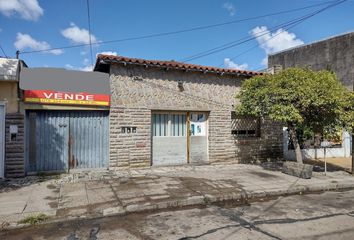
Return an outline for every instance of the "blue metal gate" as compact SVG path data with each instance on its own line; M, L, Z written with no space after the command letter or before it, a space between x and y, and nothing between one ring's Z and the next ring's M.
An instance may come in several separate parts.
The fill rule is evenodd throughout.
M92 111L80 112L76 111L71 113L70 118L70 136L69 143L70 161L69 159L70 168L102 168L107 166L108 160L108 127L108 116L107 112L97 111Z
M28 144L27 171L33 172L44 171L64 171L69 169L94 168L102 168L107 166L108 162L108 111L32 111L27 113L27 128Z

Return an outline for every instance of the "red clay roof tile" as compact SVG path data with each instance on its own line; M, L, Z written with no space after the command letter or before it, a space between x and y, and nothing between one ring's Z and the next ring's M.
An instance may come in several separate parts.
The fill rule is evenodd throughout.
M222 68L207 66L203 66L199 65L180 62L170 61L147 60L145 59L132 58L120 56L108 55L99 54L96 61L95 70L98 68L102 61L110 63L123 63L140 64L150 66L162 67L166 67L183 70L196 70L206 72L206 71L214 73L224 73L234 75L244 75L248 76L263 75L263 73L259 72L243 70Z

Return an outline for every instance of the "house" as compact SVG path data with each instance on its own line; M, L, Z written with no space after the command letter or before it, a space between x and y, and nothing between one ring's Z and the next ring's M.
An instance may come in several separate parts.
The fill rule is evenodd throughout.
M234 111L238 103L234 95L240 90L242 81L251 77L261 74L256 72L195 65L172 61L165 61L149 60L107 55L98 55L94 71L110 73L111 97L109 120L110 124L109 139L109 168L114 169L123 169L143 167L190 164L248 163L278 159L282 157L282 125L265 119L237 116Z
M10 177L23 176L24 172L23 154L24 152L24 116L20 112L20 92L18 91L19 77L20 69L27 66L23 61L16 59L0 58L0 178L4 178L5 174Z
M271 68L285 69L291 67L309 67L314 70L329 70L335 72L338 78L347 89L353 90L354 82L354 32L351 32L308 44L293 48L269 55L268 58L268 67Z
M276 71L292 67L308 67L316 71L323 70L329 70L334 72L341 83L350 90L354 90L354 32L351 32L301 46L275 53L268 56L268 67ZM322 142L322 148L314 148L313 146L302 150L303 156L306 158L341 157L349 157L352 153L352 138L347 132L340 133L341 141L333 143ZM284 133L284 154L287 159L295 159L294 151L288 149L288 143L287 130ZM332 146L326 149L323 146L329 144ZM308 145L314 145L311 141Z

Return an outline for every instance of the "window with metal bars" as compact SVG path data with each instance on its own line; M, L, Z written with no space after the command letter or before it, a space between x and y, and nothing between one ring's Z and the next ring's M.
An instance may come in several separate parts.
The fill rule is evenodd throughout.
M260 119L258 118L253 117L249 116L238 116L235 111L231 111L231 134L235 136L236 137L259 137L260 135Z
M166 136L173 136L175 137L186 136L186 114L159 114L155 113L153 114L152 115L152 132L153 136L161 137Z

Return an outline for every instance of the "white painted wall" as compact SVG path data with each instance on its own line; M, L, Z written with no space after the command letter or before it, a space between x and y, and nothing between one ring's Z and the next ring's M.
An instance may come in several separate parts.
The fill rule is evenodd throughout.
M351 137L349 133L348 132L344 132L342 136L342 147L338 148L326 148L326 150L324 148L312 149L303 149L301 150L303 158L305 159L309 159L324 158L324 157L328 158L349 157L351 156ZM296 160L295 154L295 150L289 150L288 147L288 132L286 127L284 127L283 130L283 146L284 158L288 160Z

